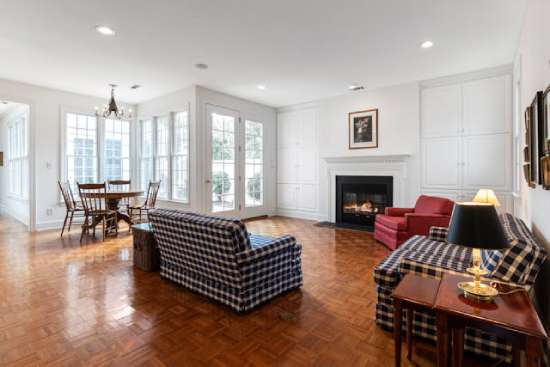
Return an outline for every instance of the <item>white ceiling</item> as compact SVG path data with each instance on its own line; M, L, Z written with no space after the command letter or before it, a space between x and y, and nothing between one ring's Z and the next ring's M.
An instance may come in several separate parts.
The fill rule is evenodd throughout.
M128 102L136 103L186 87L194 83L273 106L293 104L346 93L348 84L359 83L368 89L463 72L512 62L518 39L527 0L199 0L1 0L0 9L0 77L71 91L103 97L108 95L107 83L119 83L118 97ZM116 37L100 36L94 28L97 24L107 24L117 31ZM420 49L419 44L428 38L436 44L429 50ZM206 63L211 67L203 72L194 68L195 63ZM137 91L129 90L131 84L142 84L143 88ZM261 92L255 87L261 83L268 88Z

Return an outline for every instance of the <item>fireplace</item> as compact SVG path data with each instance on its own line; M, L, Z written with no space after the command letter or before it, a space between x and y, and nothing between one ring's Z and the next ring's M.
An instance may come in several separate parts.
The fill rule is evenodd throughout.
M377 213L384 213L385 208L393 206L393 176L336 176L336 225L346 227L366 229L372 231L374 228L375 217Z

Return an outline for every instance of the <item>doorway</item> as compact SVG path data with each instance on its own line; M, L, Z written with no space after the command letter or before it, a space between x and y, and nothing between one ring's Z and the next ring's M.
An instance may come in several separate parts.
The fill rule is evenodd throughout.
M22 103L0 99L0 215L11 217L24 225L27 229L31 228L32 215L31 204L31 177L30 130L30 105Z
M207 127L206 188L206 207L209 212L216 215L246 218L262 215L264 209L264 126L262 122L244 118L239 111L212 105L207 105L206 112Z

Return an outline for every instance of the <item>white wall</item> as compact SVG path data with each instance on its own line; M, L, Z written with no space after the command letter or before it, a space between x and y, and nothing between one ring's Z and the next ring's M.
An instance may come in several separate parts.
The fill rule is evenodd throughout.
M0 151L4 151L4 167L0 167L0 214L9 215L28 226L29 224L29 200L14 197L9 194L9 174L7 164L7 160L8 156L7 152L8 148L8 124L15 119L23 115L28 115L29 109L27 105L19 104L14 104L14 106L3 113L0 117Z
M523 120L523 113L534 97L537 91L543 91L550 83L550 34L548 30L548 14L550 14L550 2L546 0L529 0L515 63L515 80L520 80L520 106L519 111L522 117L521 128L522 146L524 143L523 138L525 131ZM519 212L541 242L550 252L550 191L543 190L540 185L534 189L528 188L522 175L521 182L521 207ZM550 294L547 287L550 282L550 266L548 258L538 276L535 286L535 298L538 311L547 329L550 324ZM543 364L548 365L548 353L546 353L546 360ZM549 350L547 344L545 349Z
M275 178L276 166L275 153L276 131L276 113L274 108L245 100L198 86L192 86L185 89L139 104L137 108L139 118L143 118L165 114L168 112L180 109L185 105L189 105L190 119L190 205L165 201L158 204L167 207L186 208L202 212L206 211L206 199L208 194L205 190L205 184L207 164L205 158L207 152L206 139L206 107L210 104L238 111L243 121L247 119L264 123L265 144L264 151L265 173L264 210L258 215L273 214L275 205Z
M330 157L353 157L364 156L409 155L407 171L408 190L403 201L404 205L413 205L419 191L419 129L420 125L419 112L419 83L410 83L368 91L351 93L302 105L291 106L279 109L280 112L296 109L316 107L319 112L319 213L315 216L323 220L330 218L329 205L328 179L326 165L323 158ZM379 131L378 140L379 144L378 148L350 150L348 142L348 113L377 107L379 115L378 127Z
M548 14L550 14L550 2L546 0L532 0L528 4L516 59L516 65L520 64L521 96L521 111L524 111L533 99L537 91L544 91L550 83L550 34L548 30ZM525 181L522 177L523 213L527 222L531 224L534 230L541 239L547 243L550 241L550 191L543 190L540 185L535 189L527 188ZM524 123L521 128L524 129Z
M34 188L34 206L31 194L31 210L30 221L37 229L54 228L60 228L65 214L65 207L59 203L60 197L58 191L57 180L61 177L60 166L60 147L62 143L60 139L62 117L61 112L62 108L74 109L94 113L94 106L100 106L108 102L104 99L56 90L27 84L0 79L0 99L29 104L30 108L30 126L31 138L29 143L31 156L30 160L31 170L34 165L34 181L31 176L31 184ZM52 214L47 216L47 209L52 209ZM135 106L125 105L124 108L135 108ZM106 94L110 91L106 90Z

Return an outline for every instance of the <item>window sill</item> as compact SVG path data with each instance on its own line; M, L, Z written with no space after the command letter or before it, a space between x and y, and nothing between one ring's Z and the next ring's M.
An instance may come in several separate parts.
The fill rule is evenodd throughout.
M190 206L190 202L188 201L184 201L172 199L166 199L158 198L157 200L160 202L176 204L179 204L185 206Z

